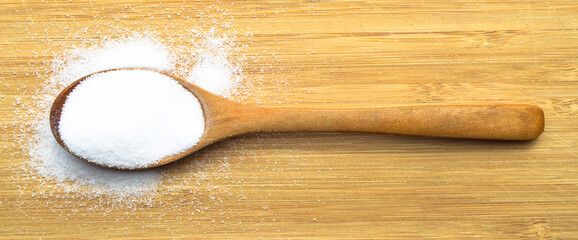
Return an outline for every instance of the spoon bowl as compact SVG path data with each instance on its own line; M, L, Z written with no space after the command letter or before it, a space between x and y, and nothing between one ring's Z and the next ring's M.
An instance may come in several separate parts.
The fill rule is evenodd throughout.
M233 117L242 118L242 115L235 113L229 110L235 109L240 110L244 105L234 102L225 99L184 80L166 73L152 69L140 68L121 68L117 69L112 69L96 72L83 77L75 81L66 87L56 98L51 108L50 115L50 122L51 130L56 140L66 151L79 158L87 162L109 168L137 170L161 166L182 158L221 139L233 136L241 133L232 129L226 130L232 125L222 126L226 122L224 119ZM153 164L144 167L126 168L103 165L92 161L71 151L62 138L60 134L60 122L62 111L68 97L77 86L85 80L94 75L119 70L143 70L155 72L168 76L173 79L188 91L192 93L200 102L205 121L205 126L203 134L200 140L193 146L185 151L164 158ZM213 109L222 109L216 112Z
M129 168L132 170L150 168L164 165L182 158L211 144L223 139L250 132L263 131L327 131L350 132L366 132L433 137L496 140L530 140L539 136L544 130L544 115L541 109L533 105L519 104L454 105L437 105L371 108L342 108L344 109L267 107L248 105L232 101L216 95L180 78L155 70L139 68L124 68L101 71L83 77L66 87L55 99L50 112L50 126L55 139L64 149L81 159L94 164L98 164L72 152L62 140L59 130L59 126L63 108L70 93L83 81L95 74L120 70L147 70L163 74L173 79L198 99L203 112L205 123L204 131L197 144L182 152L162 158L158 162L142 167Z

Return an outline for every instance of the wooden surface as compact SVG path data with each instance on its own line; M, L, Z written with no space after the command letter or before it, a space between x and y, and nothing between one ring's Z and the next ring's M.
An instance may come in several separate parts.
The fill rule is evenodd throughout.
M0 121L2 128L0 170L0 239L211 239L218 238L241 239L345 239L422 238L455 239L479 237L497 239L578 239L578 3L574 1L329 1L137 1L123 4L110 1L4 1L0 5ZM50 75L50 64L54 57L73 46L115 35L119 28L151 32L176 44L187 43L181 36L192 28L217 30L231 34L239 44L234 54L245 57L244 79L255 84L234 100L265 105L307 107L368 107L439 104L527 103L542 107L546 118L545 132L536 140L528 142L503 142L423 138L370 134L318 133L298 133L252 134L216 144L182 161L164 167L168 178L153 199L155 204L138 204L128 207L106 197L91 198L64 192L53 184L40 184L37 176L23 169L29 159L26 152L29 114L33 114L36 92Z

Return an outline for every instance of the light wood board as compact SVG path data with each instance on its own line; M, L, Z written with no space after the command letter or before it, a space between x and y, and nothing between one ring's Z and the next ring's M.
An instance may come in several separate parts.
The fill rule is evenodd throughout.
M409 239L424 238L447 239L479 238L494 239L578 239L578 37L578 2L574 1L154 1L145 0L123 3L112 1L5 1L0 2L0 141L0 239L259 239ZM65 193L54 183L47 183L25 167L29 161L26 147L32 132L26 123L34 113L37 93L50 76L52 60L67 50L117 36L118 32L148 32L169 43L186 47L191 28L206 31L212 28L237 39L231 58L245 58L243 79L254 85L232 99L251 104L315 107L372 107L429 104L524 103L537 105L545 111L546 121L545 131L537 140L528 142L503 142L439 139L357 133L259 133L228 140L163 169L167 176L153 198L155 205L138 204L129 208L106 197L89 198Z

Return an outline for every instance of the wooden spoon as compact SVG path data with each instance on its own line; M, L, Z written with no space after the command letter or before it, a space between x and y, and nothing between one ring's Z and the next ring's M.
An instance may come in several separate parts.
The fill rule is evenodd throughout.
M200 140L196 145L184 152L164 158L157 163L143 168L149 168L164 165L182 158L206 146L223 139L250 132L263 131L328 131L351 132L368 132L433 137L498 140L530 140L535 138L543 132L544 124L544 115L541 109L533 105L517 104L459 105L437 105L375 108L342 108L344 109L267 107L247 105L231 101L209 92L180 78L163 73L171 77L196 96L201 104L204 112L205 124L204 132ZM90 75L88 75L72 83L57 97L53 104L50 115L50 122L53 134L58 142L63 148L72 153L60 138L59 127L61 112L68 95L76 86ZM96 73L116 70L112 69Z

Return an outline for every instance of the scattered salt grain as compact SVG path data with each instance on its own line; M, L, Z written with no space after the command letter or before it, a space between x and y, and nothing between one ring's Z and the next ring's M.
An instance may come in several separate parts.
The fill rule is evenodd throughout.
M123 39L107 41L100 45L96 45L86 48L78 48L72 49L53 60L53 70L55 73L50 80L50 84L60 86L57 90L53 85L46 88L61 91L63 86L65 86L80 78L95 72L117 68L148 68L163 71L169 71L173 69L175 64L174 58L170 53L167 47L152 38L137 35Z
M192 68L187 77L187 81L191 82L204 89L221 96L226 97L230 96L232 92L240 83L240 77L241 69L233 64L228 59L227 51L222 51L231 44L227 39L221 38L209 38L200 44L201 49L195 53L197 62Z
M59 125L59 131L61 138L71 152L91 162L105 166L126 169L143 168L156 163L162 159L183 152L192 147L197 143L204 131L204 120L201 105L194 95L169 76L154 71L142 70L118 70L95 74L82 81L69 95L63 107Z
M202 59L200 63L193 67L191 73L188 77L187 80L213 93L220 95L226 95L235 83L234 73L230 65L223 56L210 56Z

